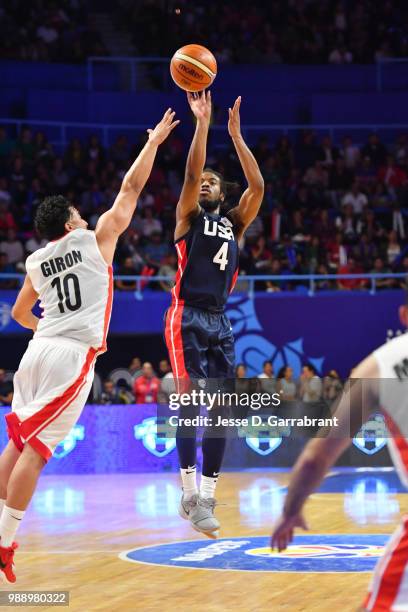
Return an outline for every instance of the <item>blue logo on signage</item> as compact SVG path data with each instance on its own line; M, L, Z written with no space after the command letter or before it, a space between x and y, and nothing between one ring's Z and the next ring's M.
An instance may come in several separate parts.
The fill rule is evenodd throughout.
M134 426L134 435L137 440L141 440L145 448L152 454L158 457L164 457L174 450L176 446L176 441L174 435L174 431L168 424L164 418L149 417L145 419L139 424ZM169 426L173 433L173 437L167 437Z
M228 301L227 314L231 322L236 340L235 345L236 363L244 363L247 368L248 376L255 376L262 371L264 360L272 360L275 373L279 371L282 366L290 366L293 370L294 377L299 378L304 363L310 363L314 365L318 373L322 373L324 357L309 357L304 353L303 344L303 338L299 338L286 344L282 348L277 347L264 337L262 327L255 312L254 299L250 297L232 296Z
M85 429L83 425L76 424L71 430L64 440L63 440L57 445L53 456L60 459L68 455L76 446L78 440L84 440L85 436Z
M166 544L134 549L120 554L121 559L132 562L167 566L222 570L288 572L371 572L382 553L388 537L384 535L300 535L295 538L294 543L284 552L271 551L269 544L269 537L263 536L220 539L211 544L207 539Z
M384 417L382 414L374 414L362 427L353 439L353 444L361 451L368 455L372 455L380 451L387 443L387 429Z
M0 301L0 330L2 330L6 328L9 324L11 320L11 306L10 304L6 302Z
M270 426L264 421L263 427L252 428L251 426L238 428L238 436L241 438L245 438L246 443L253 451L262 456L267 456L276 450L281 444L283 440L283 437L288 437L291 431L290 427L274 427Z
M282 442L282 438L254 437L246 437L245 440L247 445L255 452L260 455L265 456L270 454L278 448Z

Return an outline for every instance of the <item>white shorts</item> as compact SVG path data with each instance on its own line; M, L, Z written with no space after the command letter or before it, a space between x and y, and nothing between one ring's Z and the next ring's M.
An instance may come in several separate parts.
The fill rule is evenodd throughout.
M408 612L408 516L405 516L400 524L396 529L386 546L383 554L376 565L369 589L369 592L363 604L363 609L372 612Z
M94 376L94 367L97 350L72 340L59 337L52 338L36 338L31 340L14 377L14 395L12 405L12 412L6 415L8 434L20 451L27 442L47 461L52 455L55 448L68 434L79 418L90 392Z

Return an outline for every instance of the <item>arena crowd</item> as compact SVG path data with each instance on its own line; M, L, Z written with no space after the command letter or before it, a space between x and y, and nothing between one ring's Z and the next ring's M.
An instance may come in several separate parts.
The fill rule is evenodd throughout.
M383 143L376 134L371 134L365 143L355 143L347 134L338 142L333 143L328 135L319 139L312 131L304 131L293 140L283 136L273 143L264 135L252 146L265 180L265 195L259 215L248 229L241 247L240 275L259 275L328 274L408 272L407 214L408 210L408 136L401 133L394 142ZM58 156L44 134L25 127L16 138L0 125L0 273L23 272L25 257L44 244L33 230L34 215L39 202L48 194L61 193L68 197L87 220L90 228L95 228L99 216L111 206L118 192L125 172L143 145L144 136L133 146L123 134L108 148L104 148L97 136L91 136L86 143L74 138L64 152ZM120 275L175 276L176 259L173 243L175 209L183 178L186 155L185 144L175 132L161 148L150 179L139 201L132 224L120 241L115 260L115 273ZM234 150L229 147L210 150L207 163L231 181L241 181L239 165ZM365 290L368 281L339 279L332 281L323 279L316 282L316 290ZM296 289L306 283L279 279L257 283L257 290L275 291ZM238 202L243 187L234 185L227 195L226 210ZM170 291L172 281L156 283L145 280L141 289ZM378 290L405 286L401 280L381 279L376 281ZM136 283L130 280L117 280L116 288L123 291L135 291ZM0 279L0 290L18 286L17 280ZM245 279L241 278L241 289L245 289Z

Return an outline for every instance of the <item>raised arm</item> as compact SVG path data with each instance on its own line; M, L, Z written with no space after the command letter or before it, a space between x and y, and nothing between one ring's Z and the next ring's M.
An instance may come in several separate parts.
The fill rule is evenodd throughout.
M12 309L12 317L22 326L35 332L37 328L39 320L40 319L31 312L38 299L38 295L34 288L28 275L26 275L23 285L18 295L15 303Z
M243 139L241 132L240 121L240 111L241 97L238 97L235 102L233 108L229 108L229 113L228 130L233 142L234 146L242 167L248 186L244 192L237 207L231 210L229 214L238 228L238 239L242 236L245 230L257 215L263 198L264 190L264 182L257 161Z
M350 445L355 434L368 419L370 414L379 407L379 398L378 381L379 373L377 363L374 357L370 356L363 361L353 372L353 377L339 399L337 407L333 414L337 419L337 425L332 428L326 437L317 437L309 442L302 452L293 469L282 514L274 528L271 541L272 548L276 548L280 551L285 549L293 538L294 527L308 528L302 514L302 509L308 497L315 491L326 474L340 456Z
M98 245L104 258L107 263L112 263L118 238L128 227L136 208L137 200L150 175L159 145L164 141L179 122L174 120L175 113L169 108L154 129L148 129L149 136L147 142L135 161L124 177L120 191L111 209L100 217L95 230Z
M211 115L211 93L205 91L197 93L187 93L188 102L196 119L196 128L187 159L184 182L179 201L176 210L176 223L175 240L188 231L191 221L200 211L199 203L199 196L202 173L205 165L207 141L208 134Z

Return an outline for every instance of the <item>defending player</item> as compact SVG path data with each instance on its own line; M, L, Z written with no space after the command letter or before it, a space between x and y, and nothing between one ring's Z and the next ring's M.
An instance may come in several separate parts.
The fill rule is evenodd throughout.
M13 317L23 326L35 332L22 359L14 380L14 396L11 413L6 416L9 442L0 458L0 503L2 510L0 521L0 575L8 584L16 581L13 566L14 551L17 547L14 537L34 492L39 475L58 443L64 439L78 419L89 394L93 382L95 361L98 355L106 351L106 341L112 305L112 263L118 238L127 228L135 210L137 199L150 174L158 147L179 122L174 120L174 113L169 109L155 128L150 131L147 143L125 176L119 193L111 209L101 216L94 232L87 230L87 225L73 205L62 196L47 197L40 205L36 215L36 226L40 234L51 242L28 257L26 264L27 275L12 311ZM43 315L40 320L31 311L39 298L43 309Z
M384 413L390 435L388 442L391 457L403 483L408 487L408 335L404 334L388 342L375 351L355 369L347 390L342 396L335 414L339 417L339 427L333 429L328 437L314 439L308 443L295 465L285 502L282 516L277 523L272 534L272 548L276 547L280 551L284 550L291 541L295 527L308 529L301 511L308 497L317 487L327 472L352 441L352 437L373 412L380 410ZM384 553L376 566L369 590L363 606L365 610L373 611L406 610L408 599L408 517L404 517L386 546ZM408 306L400 306L400 318L404 326L408 328Z
M175 243L178 255L178 272L172 294L172 303L166 315L165 336L175 380L182 381L209 378L233 379L234 375L234 343L231 325L224 312L225 304L237 278L239 253L238 242L257 214L263 197L264 184L257 162L244 141L240 129L240 97L229 111L228 129L248 184L237 206L224 215L220 210L225 198L225 184L221 175L209 169L204 169L211 110L211 92L188 95L188 102L197 121L195 132L188 156L183 187L176 211ZM201 484L198 492L196 477L196 429L178 427L177 442L183 491L179 512L182 517L191 521L193 528L215 538L220 524L214 516L215 499L214 494L226 444L225 435L215 435L214 431L205 430L202 443L203 461ZM179 411L179 418L193 417L194 407L189 406Z

